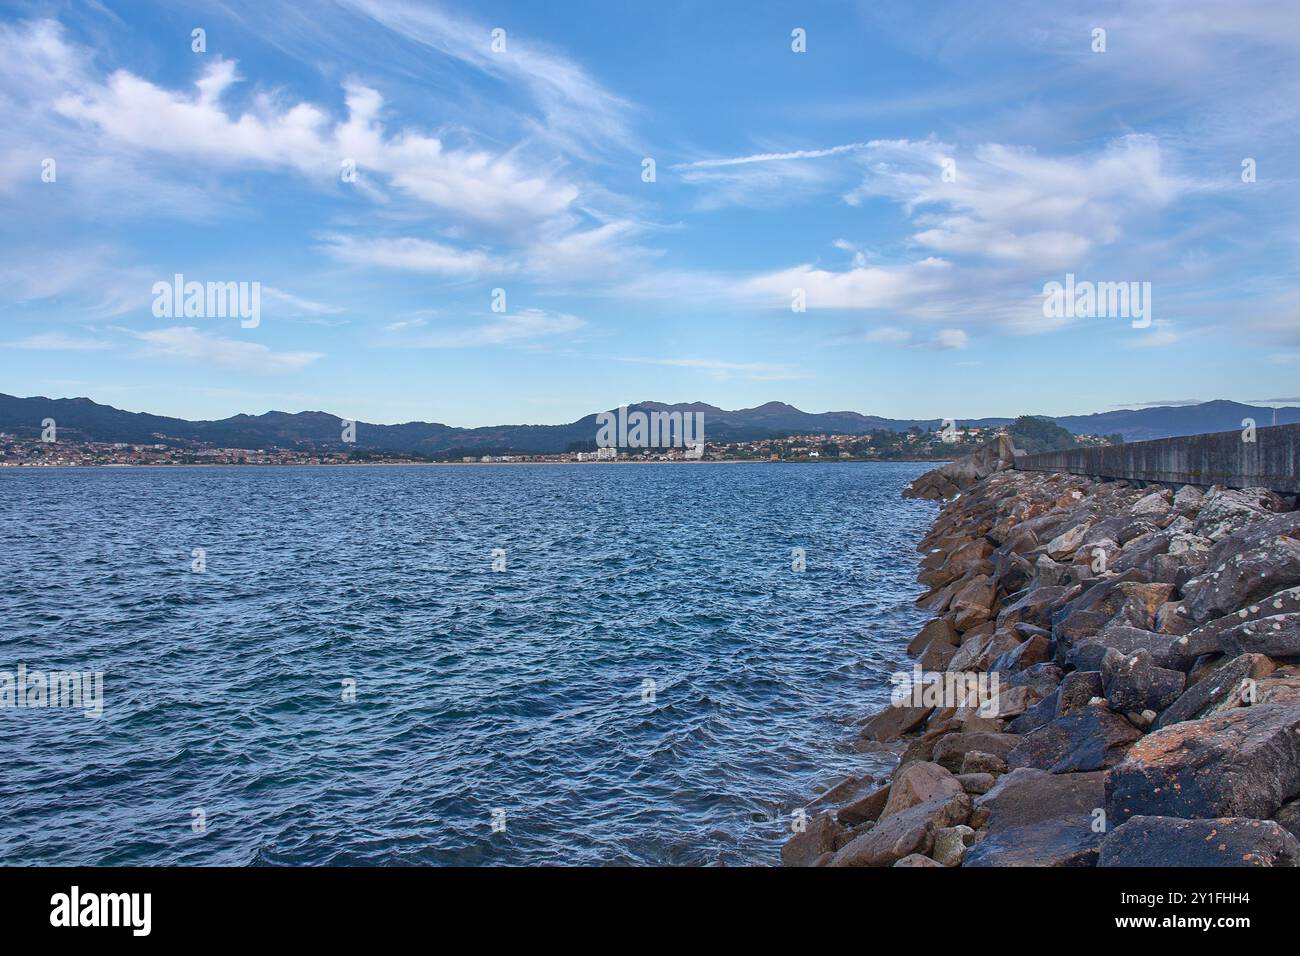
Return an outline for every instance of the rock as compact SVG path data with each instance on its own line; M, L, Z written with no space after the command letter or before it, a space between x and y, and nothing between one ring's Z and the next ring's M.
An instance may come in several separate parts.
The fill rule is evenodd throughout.
M894 863L893 867L940 867L944 865L931 858L919 853L914 853Z
M1094 813L1104 805L1104 772L1054 774L1022 767L1000 778L994 789L975 801L976 813L986 815L987 837L967 851L964 866L1069 866L1090 865L1096 858L1102 835L1093 831Z
M1173 504L1174 509L1178 514L1189 517L1195 517L1201 509L1204 499L1204 494L1196 485L1182 485L1174 495Z
M1102 665L1105 696L1111 709L1122 714L1133 712L1140 714L1147 709L1158 713L1175 702L1184 689L1186 678L1182 672L1155 666L1150 653L1142 649L1131 655L1125 655L1113 649L1108 649Z
M1053 560L1045 554L1040 554L1033 565L1033 581L1040 586L1058 586L1068 583L1070 569L1068 565Z
M992 616L996 593L996 582L988 576L982 574L977 576L953 596L950 607L954 615L953 624L960 631L966 631L989 620Z
M961 773L965 774L976 773L984 773L998 775L1006 773L1008 769L1007 762L1004 757L994 754L976 750L970 750L964 754L961 765Z
M1196 532L1216 541L1224 539L1267 517L1273 511L1281 510L1280 500L1275 494L1259 489L1229 489L1215 485L1205 497L1195 521Z
M864 739L879 742L888 742L899 738L924 723L933 711L931 707L898 706L890 705L864 722L859 736Z
M1300 799L1294 799L1283 805L1273 816L1273 820L1293 835L1300 839Z
M935 832L933 851L933 859L942 866L954 867L960 865L967 849L974 841L975 831L966 825L960 825L941 829Z
M1033 582L1036 573L1034 566L1020 554L1012 552L997 554L993 562L993 576L1007 593L1014 593L1026 587Z
M1027 686L1015 686L1002 689L996 698L988 702L977 711L983 716L1009 719L1023 714L1034 706L1042 699L1042 695L1034 688Z
M1052 627L1052 612L1073 594L1081 590L1078 584L1067 586L1034 588L1003 609L998 618L999 626L1012 627L1022 622L1042 627Z
M1175 649L1182 658L1193 659L1204 654L1219 652L1222 648L1220 638L1223 633L1245 622L1256 621L1264 617L1295 612L1300 612L1300 587L1290 587L1274 593L1259 601L1245 606L1232 613L1213 618L1190 630L1184 636L1186 640L1176 642Z
M853 827L865 822L878 820L889 798L890 786L886 784L872 790L842 807L835 815L837 822L849 827Z
M1130 513L1135 516L1141 516L1155 518L1163 517L1171 511L1172 494L1166 489L1161 489L1150 493L1137 501L1130 509Z
M1185 614L1181 613L1181 602L1168 601L1157 611L1154 629L1159 633L1183 636L1190 632L1193 628L1191 621Z
M922 670L926 672L941 672L947 670L948 665L959 649L942 641L935 641L930 644L921 656L918 663Z
M1274 670L1273 662L1262 655L1246 654L1217 665L1210 675L1204 677L1191 686L1170 706L1160 716L1154 725L1157 730L1181 722L1200 718L1210 709L1230 696L1239 697L1244 680L1260 680Z
M1300 793L1300 706L1271 704L1239 709L1223 715L1172 724L1142 738L1128 752L1127 758L1110 772L1107 784L1107 815L1112 822L1122 822L1135 815L1194 817L1241 816L1267 820L1288 800Z
M889 796L879 816L881 820L919 804L947 797L964 792L960 784L949 770L935 763L927 762L913 762L901 767L891 782Z
M1293 665L1284 665L1262 679L1252 688L1243 688L1241 695L1235 699L1227 698L1213 709L1215 713L1232 707L1275 703L1300 704L1300 669Z
M1124 718L1100 703L1089 703L1078 710L1055 720L1025 736L1022 741L1008 756L1008 765L1013 769L1024 767L1038 768L1055 773L1094 771L1114 766L1123 760L1126 749L1142 735Z
M1154 723L1157 716L1157 712L1151 709L1147 709L1140 712L1132 711L1125 712L1124 715L1134 727L1143 733L1149 731Z
M1108 649L1113 649L1128 656L1142 650L1148 651L1157 666L1173 669L1182 659L1175 644L1179 639L1172 636L1125 625L1111 625L1105 627L1094 635L1078 642L1066 655L1066 665L1080 671L1099 671Z
M1050 541L1046 549L1047 556L1053 560L1058 561L1068 558L1076 552L1089 528L1089 524L1085 523L1076 525Z
M1122 549L1120 555L1110 564L1113 571L1120 572L1148 567L1157 556L1166 553L1172 536L1166 531L1154 530L1129 540Z
M1117 587L1125 599L1111 623L1120 624L1127 624L1146 630L1153 630L1156 625L1157 612L1169 601L1174 589L1172 584L1158 583L1124 582Z
M1008 726L1010 732L1019 735L1025 735L1049 723L1058 716L1060 692L1059 687L1058 689L1022 714L1012 720Z
M1292 834L1273 821L1242 818L1184 819L1175 817L1138 815L1133 817L1112 831L1103 843L1098 864L1103 867L1267 867L1300 865L1300 844Z
M1226 654L1235 655L1250 653L1264 654L1270 657L1300 657L1300 611L1263 617L1239 624L1219 634L1219 644Z
M973 636L963 641L962 645L950 660L947 666L950 671L961 672L974 671L978 669L979 663L992 640L992 636L982 637L971 632Z
M931 586L941 586L963 577L968 577L973 572L977 574L989 574L992 570L992 564L987 559L995 548L986 538L980 537L965 544L952 551L939 569L930 572L921 578L921 583Z
M1293 512L1264 519L1220 541L1211 554L1211 570L1189 581L1183 589L1183 604L1194 623L1202 624L1213 618L1234 612L1300 582L1300 512Z
M1147 580L1139 569L1130 569L1122 574L1102 579L1082 590L1075 596L1059 602L1059 609L1050 615L1052 633L1057 645L1058 660L1064 661L1063 653L1077 641L1093 635L1119 613L1127 597L1120 587L1126 583L1140 583Z
M1102 673L1098 671L1074 671L1063 678L1060 690L1058 709L1058 716L1064 716L1081 709L1095 698L1105 696Z
M1053 647L1049 638L1039 635L1033 635L996 659L990 670L997 672L1014 673L1037 664L1051 661L1053 653Z
M876 782L870 774L859 777L849 777L838 781L832 786L822 789L817 797L806 806L806 810L822 809L828 806L839 805L856 798L876 788Z
M1022 741L1018 735L1005 733L968 732L950 734L939 740L933 749L933 760L953 772L960 772L966 753L970 751L977 751L1005 758Z
M982 672L992 670L994 664L1001 658L1005 656L1015 649L1022 643L1014 632L1003 629L996 631L982 649L979 659L976 663L975 669Z
M984 772L960 773L956 778L965 792L974 796L986 793L995 785L996 779L993 774Z
M934 834L937 830L965 823L970 814L971 798L963 792L950 797L917 805L880 821L870 830L855 837L835 853L828 865L835 867L850 866L890 866L899 860L914 853L927 854L933 846Z
M813 866L823 854L834 852L846 844L851 837L848 829L839 825L830 814L819 814L808 819L804 832L793 834L781 849L782 865L796 867Z
M926 624L913 640L908 644L907 653L912 656L918 656L936 641L955 647L959 646L960 640L958 633L946 618L935 618Z

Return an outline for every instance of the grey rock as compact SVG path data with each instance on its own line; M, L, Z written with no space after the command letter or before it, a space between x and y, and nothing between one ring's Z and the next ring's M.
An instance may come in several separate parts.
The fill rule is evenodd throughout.
M1293 866L1300 864L1300 844L1290 832L1273 821L1242 818L1188 819L1169 817L1140 815L1133 817L1113 830L1103 842L1098 865L1104 867L1260 867Z

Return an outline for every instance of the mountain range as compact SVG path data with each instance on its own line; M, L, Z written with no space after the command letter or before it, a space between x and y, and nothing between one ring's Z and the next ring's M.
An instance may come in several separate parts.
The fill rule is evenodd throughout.
M342 418L318 410L293 413L274 411L259 415L242 414L216 421L197 421L126 411L86 399L21 398L0 393L0 431L29 438L38 437L43 419L54 419L63 438L101 442L158 443L180 446L198 443L231 448L342 448ZM445 458L471 454L552 453L593 446L598 427L595 412L572 423L556 425L505 425L465 428L421 421L390 425L356 422L356 447ZM865 434L875 430L939 429L940 419L893 419L847 411L809 413L777 401L748 409L726 410L702 403L666 404L648 401L628 406L630 410L704 413L705 434L710 442L759 440L793 434ZM1045 416L1074 434L1120 434L1128 441L1238 429L1245 418L1253 418L1259 426L1300 422L1300 407L1271 408L1220 400L1197 404L1126 409L1081 416ZM1011 422L1008 418L958 419L959 426L999 426Z

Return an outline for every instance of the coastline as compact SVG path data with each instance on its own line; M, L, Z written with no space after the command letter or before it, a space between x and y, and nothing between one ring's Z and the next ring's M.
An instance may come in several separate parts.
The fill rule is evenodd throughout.
M544 466L548 465L594 467L604 466L663 465L811 465L818 464L941 463L947 459L913 458L893 459L841 459L776 461L756 459L651 460L601 461L584 462L564 461L465 462L461 461L433 462L410 461L390 462L323 462L277 463L122 463L49 465L0 465L0 474L6 470L23 471L71 469L149 469L166 470L192 468L225 469L235 468L258 469L278 468L383 467L448 467Z
M1009 470L995 446L915 480L908 496L946 499L922 544L918 581L929 589L916 602L934 616L907 646L912 679L896 684L891 705L860 722L854 749L898 758L890 775L838 780L796 814L781 862L794 866L1300 866L1300 517L1296 498L1260 489L1169 487Z

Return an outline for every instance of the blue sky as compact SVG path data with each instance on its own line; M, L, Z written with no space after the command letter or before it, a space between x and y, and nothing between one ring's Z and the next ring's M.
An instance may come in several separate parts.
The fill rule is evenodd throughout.
M88 397L123 408L196 418L315 408L379 423L426 419L458 425L565 421L631 400L702 401L734 409L779 399L811 411L848 409L898 417L1070 414L1189 399L1294 400L1299 396L1300 8L1291 2L998 3L822 2L811 3L399 2L135 3L5 2L0 27L0 392ZM1151 326L1138 330L1126 318L1045 319L1042 288L1070 273L1089 281L1151 282ZM192 281L261 283L261 322L253 329L225 317L156 318L152 287L179 272ZM806 31L806 53L791 50L794 29ZM803 289L807 311L791 311L793 289ZM192 51L193 29L205 30L206 51ZM1255 160L1256 181L1242 182L1244 159ZM505 312L493 312L493 289L505 290ZM644 159L655 160L655 182L642 181ZM492 30L505 30L505 50L492 50Z

